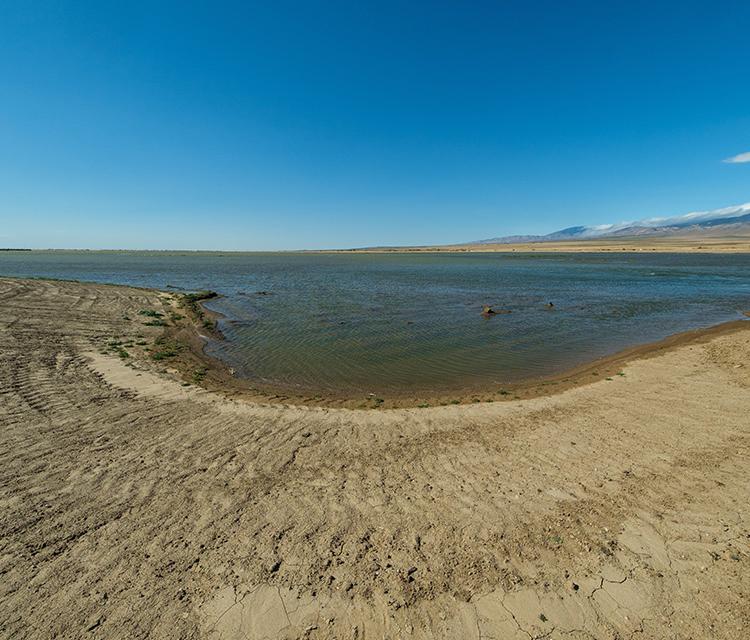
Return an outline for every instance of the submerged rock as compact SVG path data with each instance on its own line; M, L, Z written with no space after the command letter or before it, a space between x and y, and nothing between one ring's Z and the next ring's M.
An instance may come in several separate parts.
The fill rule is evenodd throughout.
M483 306L482 315L486 317L501 314L507 314L511 313L511 310L503 309L494 309L492 306L486 305Z

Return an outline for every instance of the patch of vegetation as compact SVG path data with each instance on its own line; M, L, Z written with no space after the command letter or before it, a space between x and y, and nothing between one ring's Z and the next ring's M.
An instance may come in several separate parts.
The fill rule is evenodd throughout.
M498 391L498 394L503 395L509 395L510 392L506 390L502 389Z
M218 297L218 293L209 290L197 291L199 292L189 293L183 294L183 300L189 304L198 302L199 301Z
M143 309L138 312L140 316L141 315L155 318L159 318L164 317L162 313L152 309Z
M205 377L208 371L207 367L200 367L194 371L192 377L194 382L198 383L202 381Z
M159 361L174 357L178 355L182 348L178 343L171 341L167 341L162 338L155 340L156 349L151 354L152 359Z
M142 324L145 326L168 326L166 322L164 320L160 319L157 319L149 321Z
M151 354L151 358L158 361L177 356L178 355L178 351L172 348L162 349L163 350L156 351Z
M456 405L460 404L460 400L454 399L450 401L451 406L452 405Z
M184 317L184 316L180 314L175 313L174 311L170 311L169 315L171 320L176 323L177 322L185 318Z
M418 409L419 408L429 408L430 406L431 405L427 403L417 404Z
M130 355L124 347L125 346L129 346L127 342L124 346L122 341L113 338L108 341L105 349L102 350L101 353L106 354L111 354L118 355L121 359L126 359L130 357Z
M206 317L203 309L199 303L200 301L218 297L218 293L211 291L198 291L200 292L182 294L179 299L183 307L187 308L202 324L204 328L211 331L215 329L215 322Z

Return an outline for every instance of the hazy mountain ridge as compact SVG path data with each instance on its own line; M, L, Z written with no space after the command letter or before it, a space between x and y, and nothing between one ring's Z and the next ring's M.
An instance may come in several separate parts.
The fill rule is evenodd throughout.
M607 238L655 236L665 237L697 234L703 232L718 232L750 234L750 203L708 211L693 212L681 216L645 219L640 221L590 226L574 226L543 235L519 235L498 237L471 242L470 244L506 244Z

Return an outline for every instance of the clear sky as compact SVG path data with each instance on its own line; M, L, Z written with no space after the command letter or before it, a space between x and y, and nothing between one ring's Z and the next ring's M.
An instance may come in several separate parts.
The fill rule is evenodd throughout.
M6 0L0 4L0 245L30 247L268 249L447 243L518 233L549 232L565 226L674 215L750 201L750 162L739 162L750 150L750 1L630 1L343 2L110 2Z

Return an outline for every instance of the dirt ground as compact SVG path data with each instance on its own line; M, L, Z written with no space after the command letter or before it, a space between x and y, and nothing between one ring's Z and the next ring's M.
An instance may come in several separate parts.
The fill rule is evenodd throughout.
M130 288L65 282L0 279L0 638L317 638L652 639L748 638L750 622L750 329L738 329L626 364L619 375L545 397L516 401L430 408L358 410L251 403L187 385L178 377L158 340L163 328L142 311L175 312L170 295Z

